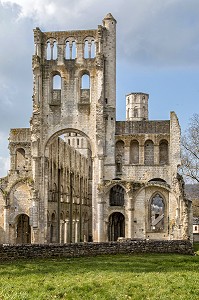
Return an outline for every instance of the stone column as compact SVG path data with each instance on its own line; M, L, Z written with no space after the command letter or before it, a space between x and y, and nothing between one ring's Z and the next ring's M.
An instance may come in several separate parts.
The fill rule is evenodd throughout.
M66 220L64 226L65 228L64 233L65 231L64 238L64 243L68 243L69 241L69 220Z
M102 183L103 182L104 172L104 157L103 156L99 156L99 183Z
M144 146L145 145L141 144L139 146L139 159L140 165L144 165Z
M79 242L79 220L76 220L75 225L75 243Z
M4 239L4 243L7 243L5 244L9 243L9 205L5 205L7 206L4 206L4 234L5 238Z
M31 243L37 243L41 242L39 240L38 223L38 202L37 193L34 189L32 199L32 230L33 230L32 234L32 238Z
M99 199L98 206L98 242L104 242L106 240L104 232L105 223L104 222L104 207L105 201L104 203L103 199Z
M133 238L133 225L134 209L131 207L129 207L128 212L128 216L129 220L128 225L128 230L127 237L129 238ZM129 199L130 203L132 200L133 199Z
M159 163L159 145L154 144L154 165L158 165Z
M128 145L125 145L124 150L124 154L125 164L130 164L130 146L128 142Z

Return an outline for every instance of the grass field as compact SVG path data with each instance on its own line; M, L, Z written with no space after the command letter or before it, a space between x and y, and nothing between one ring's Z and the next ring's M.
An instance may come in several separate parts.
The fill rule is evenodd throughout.
M166 299L185 300L199 299L199 255L193 256L180 255L150 254L145 254L141 255L127 255L101 256L89 258L60 259L36 260L23 260L0 263L0 300L32 300L67 299L67 300L76 299L99 299L116 300L131 299L140 300L155 299L162 300ZM194 250L199 252L199 244L196 244Z

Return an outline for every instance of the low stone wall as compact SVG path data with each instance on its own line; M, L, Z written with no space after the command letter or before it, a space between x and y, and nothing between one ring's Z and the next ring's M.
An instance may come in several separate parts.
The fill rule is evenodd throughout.
M0 245L0 260L14 259L29 258L61 258L65 257L69 258L74 257L93 256L107 254L117 254L150 253L173 253L186 254L193 255L193 251L192 244L188 241L181 240L171 241L143 240L126 240L119 242L89 243L85 243L63 244L64 245L56 244L37 244L15 245Z

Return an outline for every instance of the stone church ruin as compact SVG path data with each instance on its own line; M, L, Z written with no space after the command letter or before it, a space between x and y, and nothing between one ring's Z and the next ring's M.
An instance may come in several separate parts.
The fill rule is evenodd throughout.
M171 111L170 120L158 121L148 120L148 107L149 95L144 93L131 93L126 96L126 121L116 121L116 19L109 13L95 30L43 32L37 27L34 31L35 52L32 58L33 80L33 110L29 128L19 128L11 129L9 138L10 166L8 176L0 179L0 243L12 244L39 243L64 243L93 241L98 242L115 241L119 238L140 239L175 240L191 238L191 204L184 196L183 181L177 172L180 164L180 127L176 114Z

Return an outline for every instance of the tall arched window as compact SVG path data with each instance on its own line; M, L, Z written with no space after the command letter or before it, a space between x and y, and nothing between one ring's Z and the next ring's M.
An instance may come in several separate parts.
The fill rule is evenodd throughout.
M61 76L59 75L54 75L53 78L53 90L61 90Z
M56 217L55 213L52 213L51 217L50 232L50 243L55 243L57 238L56 233L57 229L56 231L57 227L56 229L57 226L56 221Z
M91 42L91 58L94 58L95 56L96 49L95 46L95 42L93 39Z
M53 60L56 60L57 58L57 51L58 53L57 48L57 43L58 42L54 41L53 46Z
M161 195L157 193L157 194L154 195L151 201L150 210L150 216L151 224L150 224L152 232L153 231L159 231L164 230L164 225L165 209L165 205L163 199Z
M164 164L168 164L169 159L168 158L168 142L166 140L162 140L161 142L160 140L159 147L159 163L163 165Z
M94 58L95 56L96 49L95 48L95 41L93 37L87 37L84 42L84 58Z
M69 41L66 41L65 53L65 57L66 59L70 59L70 46Z
M81 89L90 89L90 76L87 74L83 74L81 78Z
M22 148L20 148L16 150L16 168L17 170L21 170L25 169L25 150Z
M48 60L51 60L51 45L49 41L47 43L46 55L46 59Z
M49 60L56 60L57 58L57 52L58 54L57 47L57 41L51 38L51 40L50 38L47 42L46 49L46 59Z
M54 105L60 105L61 101L61 76L58 74L57 74L53 76L52 81L52 99L51 104Z
M117 186L113 186L110 191L109 200L110 206L124 206L124 191L123 187L119 186L121 185L115 185Z
M138 164L139 162L139 145L138 141L134 140L132 142L131 140L130 149L130 163L133 164Z
M84 73L81 78L81 82L80 99L80 103L85 104L89 104L90 102L90 77L88 73Z
M120 173L122 172L122 168L124 157L124 142L122 141L118 141L116 142L115 151L115 159L116 169L116 173Z
M65 53L65 58L68 59L75 59L76 57L76 43L74 39L75 38L70 37L72 38L68 38L66 42Z
M135 105L133 112L135 118L139 117L138 116L138 109Z
M75 59L77 56L76 51L77 53L76 43L74 40L72 43L72 59Z
M154 146L153 141L149 140L148 139L145 143L144 148L144 161L145 165L153 165L154 163Z
M84 58L87 58L85 59L89 58L89 52L88 41L86 40L84 44Z

